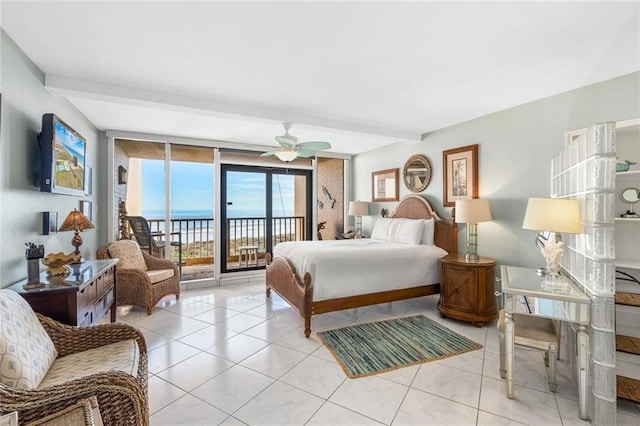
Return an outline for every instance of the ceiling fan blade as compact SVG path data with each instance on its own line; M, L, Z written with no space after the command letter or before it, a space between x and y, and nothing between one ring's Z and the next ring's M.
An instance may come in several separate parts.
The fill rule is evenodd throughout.
M280 145L288 147L293 147L296 143L297 142L297 138L292 136L276 136L275 139Z
M314 150L305 149L301 149L297 151L299 157L305 158L309 158L314 156L316 155L316 151Z
M296 145L297 148L299 148L307 150L320 150L331 149L331 144L327 142L313 141L309 141L311 142L303 142Z
M274 149L267 151L259 155L262 156L270 156L275 155L275 153L280 149Z

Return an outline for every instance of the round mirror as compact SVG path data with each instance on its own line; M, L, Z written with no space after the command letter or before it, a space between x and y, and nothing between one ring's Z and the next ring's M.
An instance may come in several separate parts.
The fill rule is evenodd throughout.
M621 193L620 197L625 203L632 204L632 205L636 203L640 200L640 190L636 188L628 188L624 190Z
M631 208L625 213L621 215L624 218L639 218L640 216L636 213L635 213L632 206L640 200L640 189L631 187L623 190L620 195L622 201L631 205Z
M416 193L425 190L429 183L431 178L431 169L429 161L427 157L421 154L417 154L410 157L404 165L403 174L403 179L406 186L409 190Z

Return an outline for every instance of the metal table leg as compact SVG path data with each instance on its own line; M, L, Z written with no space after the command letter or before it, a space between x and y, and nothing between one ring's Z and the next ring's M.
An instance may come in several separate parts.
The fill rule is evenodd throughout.
M515 326L513 320L513 314L507 311L505 313L505 340L506 362L506 371L507 393L507 398L513 399L514 397L513 383L514 367L514 355L515 333Z
M587 409L587 394L588 372L588 357L589 337L587 331L587 326L579 324L577 332L578 374L579 400L579 417L584 420L588 420Z

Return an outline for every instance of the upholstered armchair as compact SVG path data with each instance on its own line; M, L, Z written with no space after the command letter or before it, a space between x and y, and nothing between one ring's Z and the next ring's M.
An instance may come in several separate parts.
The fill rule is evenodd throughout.
M15 291L0 288L0 384L0 415L17 411L20 424L27 424L68 409L95 395L104 425L149 425L147 353L146 343L141 333L131 326L123 324L107 324L90 327L74 327L65 325L34 312L29 304Z
M176 295L176 299L179 299L180 289L178 268L173 261L154 257L142 251L136 242L131 240L119 240L97 249L97 259L108 259L115 258L119 259L116 269L117 288L116 293L117 305L135 305L144 308L150 316L153 308L159 300L168 295Z
M545 366L549 368L549 387L551 392L557 392L556 363L559 355L560 341L560 336L552 319L526 315L515 313L513 319L515 328L514 339L515 344L543 350ZM505 310L501 308L497 324L499 343L500 365L500 376L504 379L506 375L505 321Z

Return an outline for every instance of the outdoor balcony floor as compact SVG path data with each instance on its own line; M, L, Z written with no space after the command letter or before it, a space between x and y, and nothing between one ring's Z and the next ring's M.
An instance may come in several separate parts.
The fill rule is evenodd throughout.
M182 268L182 274L181 281L189 281L201 279L214 278L214 265L211 263L205 264L183 265ZM238 262L231 262L227 264L230 271L240 271L244 270L244 261L241 266ZM266 265L264 257L258 260L258 266L264 266ZM248 267L255 267L255 264L251 265Z

